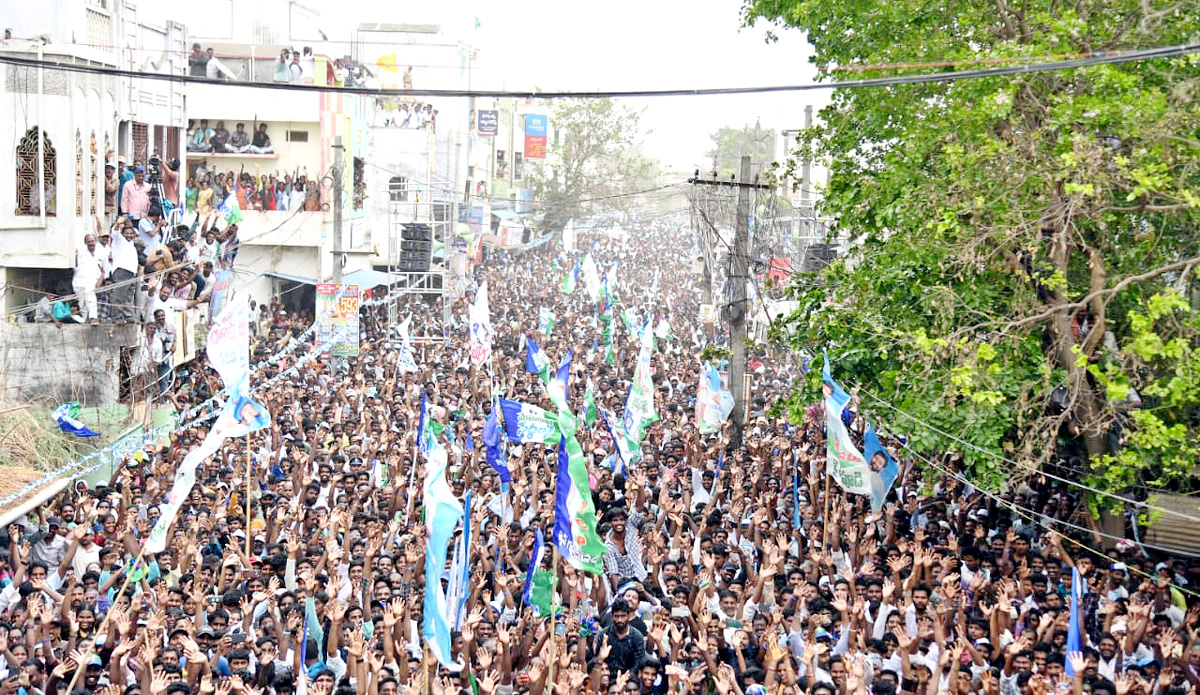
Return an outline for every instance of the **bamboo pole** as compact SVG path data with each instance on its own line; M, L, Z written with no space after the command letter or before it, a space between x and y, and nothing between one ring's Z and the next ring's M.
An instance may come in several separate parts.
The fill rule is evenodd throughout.
M252 488L251 479L251 473L252 463L250 446L250 434L247 432L245 441L246 447L246 497L244 503L245 513L246 557L250 559L252 550L252 535L250 527L251 521L251 492Z
M87 663L93 654L95 646L95 639L90 639L83 650L84 656L84 662L78 664L67 689L67 693L72 693L80 677L87 667ZM140 553L126 575L124 581L115 596L118 597L125 592L133 575L138 569L142 561ZM110 610L105 613L104 618L94 632L95 635L100 635L105 633L110 618L116 611Z

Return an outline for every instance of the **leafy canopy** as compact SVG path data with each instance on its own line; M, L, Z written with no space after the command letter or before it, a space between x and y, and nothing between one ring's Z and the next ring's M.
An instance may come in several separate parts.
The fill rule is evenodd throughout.
M926 452L960 451L977 476L997 482L1016 471L996 455L1031 465L1063 460L1106 487L1187 485L1200 443L1195 264L1200 255L1197 212L1200 190L1200 61L1190 57L929 84L836 90L818 125L805 133L800 154L818 157L832 169L822 205L850 238L853 252L819 277L799 277L793 290L802 307L780 330L798 348L829 347L837 377L863 389L863 407ZM875 77L954 70L1059 56L1188 43L1200 28L1196 1L1048 0L925 3L908 0L748 0L744 21L765 20L806 31L826 79ZM815 378L792 403L797 411L816 394Z

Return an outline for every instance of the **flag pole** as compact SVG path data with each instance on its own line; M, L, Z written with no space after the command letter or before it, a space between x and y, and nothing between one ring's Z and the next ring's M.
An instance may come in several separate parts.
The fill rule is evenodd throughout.
M431 689L430 664L430 649L427 641L423 643L422 668L422 691L423 695L431 695Z
M550 658L547 667L548 679L547 686L552 692L556 677L557 655L557 636L556 632L557 620L557 607L555 599L557 592L560 554L555 543L551 542L549 548L552 555L552 569L551 574L552 580L551 599L550 603L551 607L550 625L549 630L550 647L549 652Z
M822 535L822 552L826 551L827 545L829 523L831 487L831 482L827 467L825 478L825 490Z
M250 446L250 435L247 431L245 443L246 447L246 497L244 503L246 519L245 524L246 546L246 555L248 559L251 557L252 547L252 536L250 527L251 521L251 487L252 462Z

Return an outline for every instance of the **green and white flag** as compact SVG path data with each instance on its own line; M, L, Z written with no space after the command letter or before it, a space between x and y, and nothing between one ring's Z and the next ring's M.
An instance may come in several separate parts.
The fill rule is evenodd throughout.
M616 284L616 265L615 265L607 271L604 277L602 290L604 296L611 302L615 302Z
M538 331L546 336L550 335L555 325L555 316L553 312L545 307L539 308Z
M561 289L564 294L570 295L575 291L577 284L580 270L580 266L577 261L568 273L564 277L561 284Z
M554 528L554 543L564 559L577 569L598 575L603 573L603 558L606 548L604 541L598 536L596 511L589 486L589 476L581 447L575 435L578 423L572 414L561 412L558 417L559 429L563 435L560 440L557 471Z
M586 426L590 427L596 422L597 416L597 409L595 397L595 389L593 381L589 378L587 381L584 399L584 406L583 419Z

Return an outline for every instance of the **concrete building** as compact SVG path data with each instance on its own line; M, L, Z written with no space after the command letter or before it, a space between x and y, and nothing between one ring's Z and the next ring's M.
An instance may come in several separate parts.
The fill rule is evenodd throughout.
M104 190L105 163L123 159L146 166L155 152L165 161L181 153L185 108L183 85L162 77L185 74L184 27L168 17L169 6L150 2L139 8L122 0L48 0L34 9L7 2L0 10L0 25L6 29L0 44L0 108L9 116L0 120L0 142L8 149L10 166L0 168L0 294L7 321L0 334L0 386L6 399L80 400L86 404L112 404L128 387L128 353L139 337L133 326L86 326L25 323L41 293L70 294L75 255L86 234L106 225L115 211L106 206ZM113 69L137 72L146 78L104 73ZM87 71L57 68L49 64L79 67Z
M168 81L70 71L38 66L41 61L100 68L118 68L156 75L184 75L186 65L183 52L185 32L181 24L166 18L165 8L150 2L140 13L120 0L50 0L34 12L10 3L0 10L0 22L12 35L0 41L0 56L15 62L0 63L0 109L13 117L0 120L0 143L6 143L14 166L0 168L0 282L6 314L36 300L40 290L68 293L76 248L104 215L104 161L122 157L145 165L153 152L168 160L181 152L185 107L182 85Z

